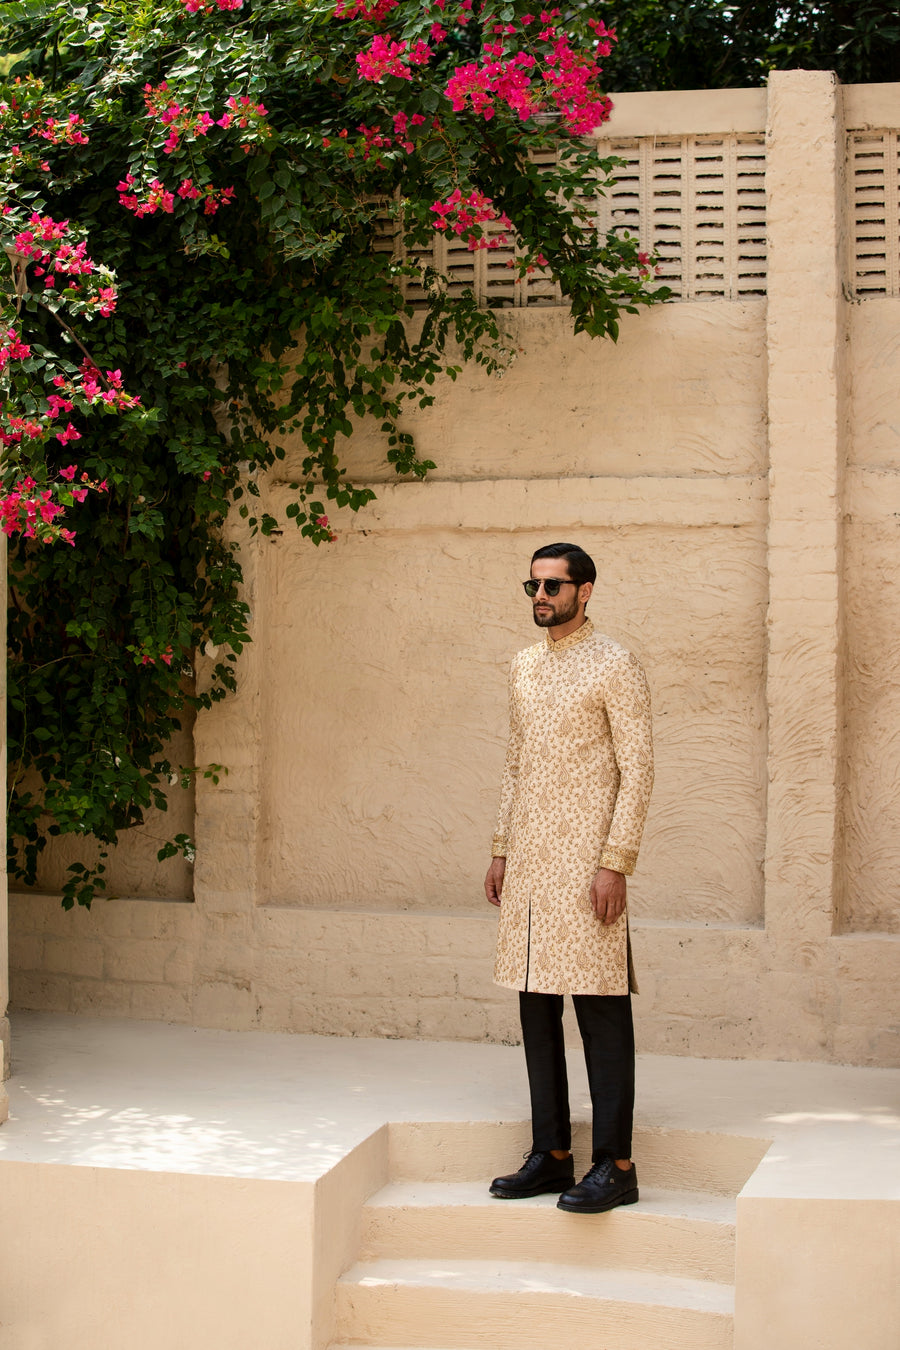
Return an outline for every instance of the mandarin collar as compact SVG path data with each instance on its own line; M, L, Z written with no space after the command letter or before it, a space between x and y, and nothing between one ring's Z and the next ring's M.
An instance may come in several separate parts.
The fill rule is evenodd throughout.
M586 618L584 624L560 640L553 640L548 630L545 639L547 651L560 652L568 649L583 641L593 633L594 627L590 619Z

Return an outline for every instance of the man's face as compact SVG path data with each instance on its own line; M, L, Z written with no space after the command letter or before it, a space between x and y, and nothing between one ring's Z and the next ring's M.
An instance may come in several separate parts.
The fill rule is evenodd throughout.
M534 561L531 568L531 577L537 581L556 579L565 582L555 597L549 596L542 585L532 601L535 625L549 628L563 625L578 616L581 606L579 598L580 588L571 581L567 559L540 558Z

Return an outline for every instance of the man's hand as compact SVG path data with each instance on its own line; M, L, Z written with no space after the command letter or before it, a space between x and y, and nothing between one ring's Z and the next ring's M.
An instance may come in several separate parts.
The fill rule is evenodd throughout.
M626 900L626 879L623 874L602 867L593 878L590 894L592 906L597 919L605 925L609 925L615 922L625 910Z
M488 870L485 880L484 887L487 900L492 904L499 907L501 903L501 895L505 873L506 861L505 857L494 857Z

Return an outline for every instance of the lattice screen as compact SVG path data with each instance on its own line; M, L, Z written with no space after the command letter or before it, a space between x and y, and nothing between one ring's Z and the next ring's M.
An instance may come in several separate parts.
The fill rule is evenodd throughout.
M681 299L735 298L766 293L765 152L762 135L730 135L717 137L649 138L609 144L609 151L627 162L618 172L615 188L605 197L586 191L585 206L594 214L600 230L623 229L638 237L642 248L661 255L661 277ZM538 271L519 282L508 262L515 257L514 240L508 248L470 252L463 241L436 236L433 245L413 254L423 267L432 264L448 276L451 295L473 287L480 300L500 306L532 306L560 304L560 292L549 276ZM407 297L414 303L425 300L421 285L407 283ZM395 245L387 220L380 247L389 252Z
M851 197L851 215L853 223L852 290L859 297L900 294L900 131L852 132L848 147L848 184Z
M660 276L680 299L735 298L766 293L765 147L763 135L732 135L725 136L645 139L610 145L611 151L627 161L627 168L618 170L616 188L601 204L598 219L599 228L626 227L639 237L642 247L661 256Z
M474 289L479 301L500 307L508 306L559 304L561 299L559 289L550 276L539 269L518 283L516 271L509 265L517 256L514 236L498 227L484 231L490 237L507 234L509 244L493 249L469 250L464 239L451 235L435 234L429 247L411 250L408 256L422 268L433 267L448 279L447 291L450 296L459 296L467 289ZM395 253L397 226L385 211L382 233L375 245L378 251ZM424 304L426 296L423 286L411 278L403 285L406 297L413 305Z

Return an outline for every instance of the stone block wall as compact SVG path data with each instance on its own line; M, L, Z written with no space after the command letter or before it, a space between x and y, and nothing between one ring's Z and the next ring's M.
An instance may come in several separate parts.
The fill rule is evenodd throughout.
M255 642L241 656L239 693L197 719L192 758L229 766L218 786L201 780L190 804L197 855L192 879L157 866L147 840L120 849L117 899L66 916L51 892L10 899L13 1006L176 1020L211 1026L358 1035L515 1040L516 996L490 984L494 915L481 897L506 732L506 665L535 634L519 584L537 544L573 537L599 562L591 618L643 659L654 695L658 783L629 903L642 993L636 1004L640 1048L666 1053L900 1064L900 897L893 881L900 855L900 678L894 657L900 540L900 225L895 190L900 86L839 87L827 73L775 73L767 89L622 96L609 129L610 145L640 168L642 242L675 228L683 300L625 320L618 345L574 336L561 308L521 303L502 314L517 359L501 380L468 370L409 424L437 469L424 484L392 481L378 434L361 427L346 447L349 472L374 485L378 499L355 518L337 520L338 542L315 551L290 530L268 541L241 540ZM264 487L270 510L285 504L291 462ZM765 159L764 233L760 234L760 162Z

